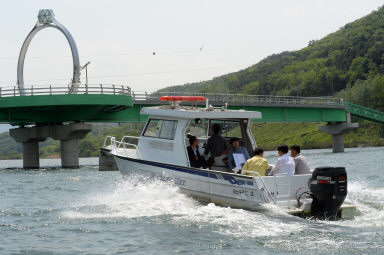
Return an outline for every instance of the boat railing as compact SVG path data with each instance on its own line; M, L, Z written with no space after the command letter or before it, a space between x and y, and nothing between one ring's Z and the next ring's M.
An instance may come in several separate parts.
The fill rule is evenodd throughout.
M104 140L103 147L106 147L110 145L112 146L112 138L116 138L112 136L106 136ZM109 144L108 142L109 140Z
M276 203L276 201L272 194L259 173L255 171L251 171L245 170L243 172L252 176L254 180L256 179L260 181L263 187L262 187L259 189L265 192L266 192L267 196L266 202L271 202Z
M128 139L137 139L137 140L141 137L133 136L123 136L123 138L119 141L122 142L123 142Z
M117 154L119 153L118 149L123 149L124 151L124 155L127 156L128 156L127 148L128 149L130 148L128 147L133 147L136 151L136 155L138 155L141 160L142 158L142 157L137 145L132 143L124 142L125 139L130 139L134 138L138 139L140 137L130 136L124 136L120 141L116 141L116 138L113 136L106 136L104 142L103 147L111 146L111 151L112 153ZM109 145L108 143L109 140Z
M115 148L117 153L118 149L124 149L124 152L125 156L129 156L127 152L127 149L129 149L129 147L134 147L136 151L136 153L139 157L139 159L142 159L142 157L137 145L136 144L123 142L115 141L116 146L117 145Z
M290 178L288 174L286 173L279 173L274 175L274 179L276 190L275 200L277 201L279 197L280 198L287 198L288 202L288 207L290 203L291 193L291 187ZM287 194L280 195L279 192L279 187L287 187ZM286 177L287 181L286 183L282 183L278 181L278 177Z
M105 147L111 145L112 145L111 140L111 139L116 137L107 135L104 140L103 147ZM139 137L135 136L123 136L123 137L120 141L120 142L124 142L127 139L139 139ZM109 144L108 142L109 140Z

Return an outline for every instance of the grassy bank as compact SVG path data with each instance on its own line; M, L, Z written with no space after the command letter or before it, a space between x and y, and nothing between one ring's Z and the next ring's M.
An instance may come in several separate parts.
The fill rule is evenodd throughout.
M267 150L274 150L277 145L284 143L288 145L298 144L307 149L315 149L332 148L332 136L317 130L317 125L321 125L325 123L261 123L263 124L255 123L252 128L253 133L257 142L257 145ZM359 122L360 127L357 129L350 132L345 135L345 147L357 147L380 146L384 146L384 127L383 125L365 121Z

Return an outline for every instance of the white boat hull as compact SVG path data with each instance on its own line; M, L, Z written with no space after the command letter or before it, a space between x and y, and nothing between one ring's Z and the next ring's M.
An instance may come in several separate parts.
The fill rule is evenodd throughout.
M272 201L263 185L258 177L254 178L249 176L237 175L230 173L179 166L154 162L118 155L114 155L118 168L123 175L142 175L167 181L179 187L181 192L203 201L210 202L220 205L254 210L260 209L261 205ZM276 201L276 204L286 208L295 208L297 203L295 197L297 189L308 186L308 180L311 175L303 175L299 176L293 176L261 177L269 190ZM303 188L302 192L307 191ZM285 196L280 195L285 193Z

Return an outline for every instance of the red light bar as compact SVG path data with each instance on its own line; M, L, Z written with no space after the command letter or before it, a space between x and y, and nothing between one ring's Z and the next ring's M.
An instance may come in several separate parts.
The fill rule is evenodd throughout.
M206 99L205 97L201 96L161 96L160 99L160 101L205 101Z

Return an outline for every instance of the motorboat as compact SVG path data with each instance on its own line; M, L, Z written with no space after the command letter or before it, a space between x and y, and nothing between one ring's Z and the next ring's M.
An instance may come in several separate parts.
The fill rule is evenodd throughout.
M313 170L312 174L296 175L279 174L272 176L261 176L257 172L251 171L246 176L230 169L226 165L214 163L211 167L206 169L192 167L188 157L187 148L189 144L188 136L193 135L198 138L200 155L204 155L204 149L211 134L211 127L217 123L221 128L221 135L229 146L229 140L233 137L237 137L244 148L252 155L257 146L251 130L252 120L262 118L262 112L241 110L229 110L226 103L221 107L212 107L204 97L164 96L160 100L169 101L169 105L142 108L140 113L148 119L139 137L125 136L119 141L114 137L107 137L109 144L105 148L114 158L119 171L128 178L132 176L142 176L159 179L177 186L180 192L205 202L235 208L241 208L251 210L262 210L265 204L273 204L293 215L324 219L349 218L353 217L356 207L345 199L347 195L347 174L344 167L320 167ZM206 101L205 106L197 105L202 101Z

